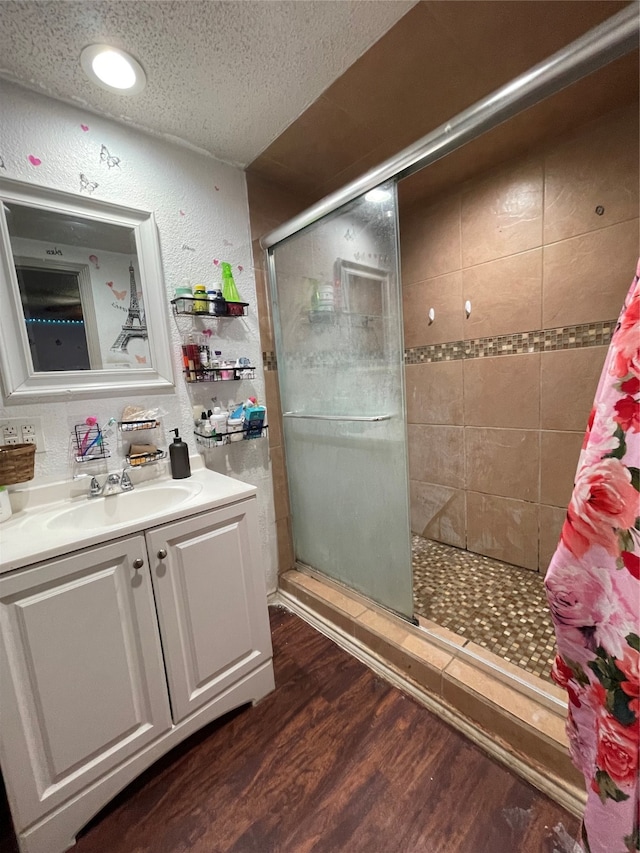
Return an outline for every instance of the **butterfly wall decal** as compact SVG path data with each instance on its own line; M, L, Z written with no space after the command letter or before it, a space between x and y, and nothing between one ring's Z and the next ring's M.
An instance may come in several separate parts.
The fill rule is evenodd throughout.
M98 182L90 181L84 173L80 173L80 190L82 191L86 190L91 195L98 186Z
M142 364L146 364L147 360L146 356L141 356L136 354L135 357L138 363Z
M106 146L102 143L100 154L100 161L107 163L109 169L115 167L119 167L120 162L120 158L115 156L111 155Z

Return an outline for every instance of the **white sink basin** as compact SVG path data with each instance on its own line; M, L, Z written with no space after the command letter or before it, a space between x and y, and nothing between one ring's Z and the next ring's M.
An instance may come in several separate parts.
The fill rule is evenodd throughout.
M26 489L20 496L22 505L10 518L0 524L0 576L16 569L125 536L251 497L257 493L255 487L206 468L200 458L191 459L192 477L175 481L167 476L136 484L133 491L91 499L76 495L80 487L87 488L87 483L75 484L65 480Z
M187 483L167 483L143 487L138 490L77 502L51 515L45 522L45 527L51 530L73 529L78 530L94 530L150 518L178 507L195 497L202 491L202 483L191 481Z

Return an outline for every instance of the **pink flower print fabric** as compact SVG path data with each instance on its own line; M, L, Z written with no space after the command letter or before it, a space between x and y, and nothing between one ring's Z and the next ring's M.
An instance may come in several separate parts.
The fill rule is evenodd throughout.
M588 797L583 821L582 840L586 853L632 853L640 850L639 785L640 705L640 263L626 299L603 368L582 449L573 490L559 544L544 580L556 633L558 652L551 676L568 692L567 730L573 762L585 776Z

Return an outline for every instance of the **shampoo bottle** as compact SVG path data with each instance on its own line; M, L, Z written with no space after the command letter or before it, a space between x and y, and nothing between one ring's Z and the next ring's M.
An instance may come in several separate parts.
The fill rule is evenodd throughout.
M173 430L175 436L172 443L169 448L171 472L174 479L183 479L191 476L188 447L186 443L181 440L178 428Z

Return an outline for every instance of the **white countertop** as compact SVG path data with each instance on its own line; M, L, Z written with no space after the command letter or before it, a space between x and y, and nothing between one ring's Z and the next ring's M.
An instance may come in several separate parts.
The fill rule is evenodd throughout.
M199 460L192 459L192 476L186 480L173 480L169 474L135 486L132 492L97 498L90 501L87 495L90 480L82 480L82 494L78 496L78 483L72 484L66 481L32 488L23 488L12 494L13 516L0 524L0 575L5 573L68 553L141 531L251 497L257 493L255 487L205 468ZM156 488L171 488L171 484L193 487L194 494L166 510L154 508L153 513L142 517L117 521L97 528L82 529L81 525L56 526L55 518L65 511L68 519L73 520L73 506L82 512L87 504L96 501L127 501L128 497ZM102 474L99 478L101 483L106 475ZM109 509L116 504L104 504Z

